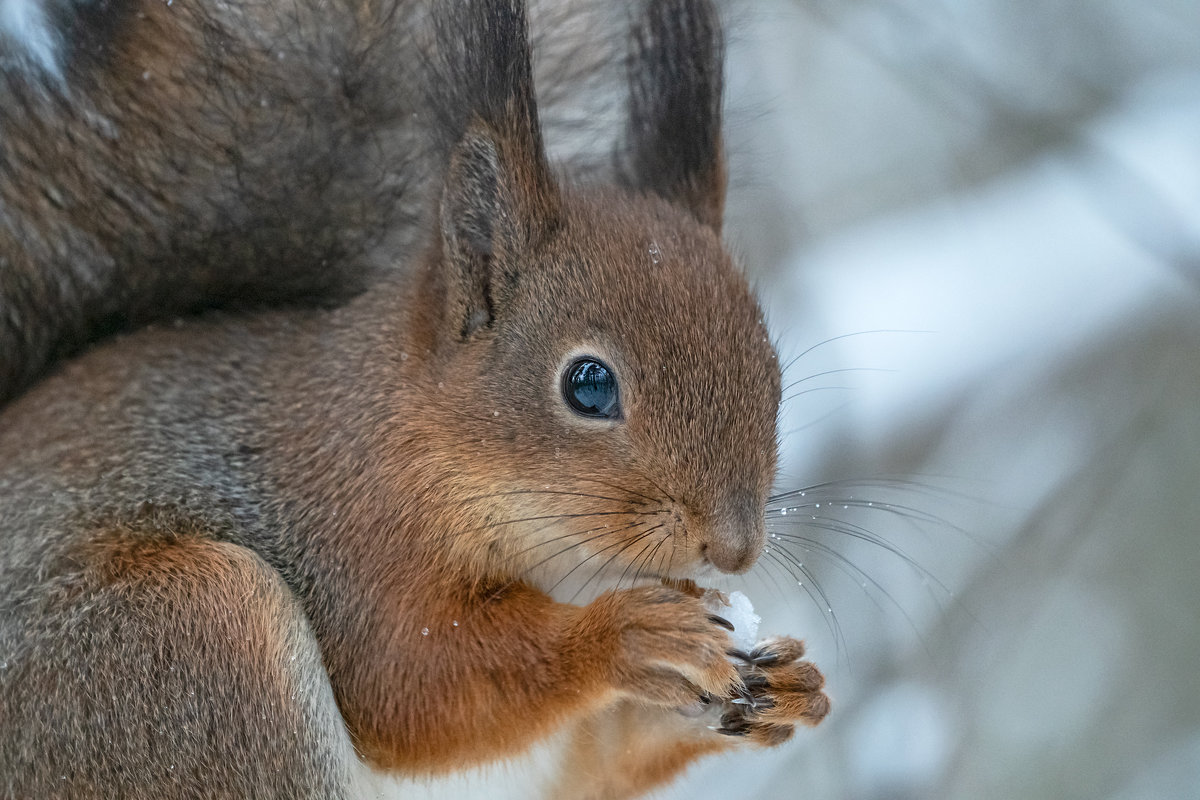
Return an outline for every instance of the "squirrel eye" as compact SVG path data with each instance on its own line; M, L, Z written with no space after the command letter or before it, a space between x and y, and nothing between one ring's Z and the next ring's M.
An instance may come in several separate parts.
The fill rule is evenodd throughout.
M572 362L564 372L562 389L565 401L576 412L584 416L605 419L620 418L619 392L615 375L609 367L595 358L583 357Z

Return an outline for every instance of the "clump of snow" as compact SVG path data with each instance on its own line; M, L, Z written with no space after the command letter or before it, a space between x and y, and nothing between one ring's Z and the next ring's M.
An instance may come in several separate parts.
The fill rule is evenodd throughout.
M727 594L715 591L709 591L705 598L708 608L714 613L726 619L734 626L734 630L730 635L736 647L747 652L753 649L758 640L758 629L762 618L754 612L753 604L744 593L737 591Z

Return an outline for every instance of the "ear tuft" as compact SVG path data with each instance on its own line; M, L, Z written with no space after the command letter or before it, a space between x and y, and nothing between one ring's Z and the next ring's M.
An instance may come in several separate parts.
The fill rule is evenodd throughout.
M525 7L520 0L447 0L435 8L436 47L430 55L430 108L438 115L436 127L446 160L439 219L451 314L462 322L461 335L467 338L503 314L526 257L561 221L561 196L544 151L534 91Z
M709 0L647 0L642 17L633 27L629 69L630 101L622 182L630 188L658 195L689 210L697 219L719 232L722 224L726 178L722 146L723 41L718 13Z

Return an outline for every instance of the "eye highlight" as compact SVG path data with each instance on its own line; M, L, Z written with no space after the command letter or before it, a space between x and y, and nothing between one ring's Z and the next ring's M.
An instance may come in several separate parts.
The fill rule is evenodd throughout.
M571 362L564 371L562 381L562 391L565 402L577 413L586 417L602 419L619 419L621 415L618 384L613 370L594 357L584 356Z

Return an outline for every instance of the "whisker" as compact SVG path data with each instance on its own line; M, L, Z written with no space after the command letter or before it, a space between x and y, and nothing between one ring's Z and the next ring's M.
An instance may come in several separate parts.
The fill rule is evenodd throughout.
M754 566L762 566L762 574L766 576L771 582L774 588L777 597L784 599L790 599L791 595L784 591L782 586L775 577L768 569L767 567L778 566L776 561L764 561L760 559ZM763 555L770 555L769 547L765 547Z
M826 544L810 538L797 535L783 535L774 540L782 543L779 548L786 551L786 545L794 542L799 544L816 557L822 557L856 583L863 580L862 586L864 593L882 613L886 610L866 590L868 583L887 599L904 618L924 647L925 641L916 623L899 602L872 576L845 556Z
M643 568L651 566L654 558L669 538L664 536L659 539L642 565L640 565L634 576L633 585L636 585L640 578Z
M890 514L900 519L913 523L918 530L922 530L914 523L922 523L947 529L966 538L975 544L987 550L993 550L993 546L972 532L944 518L917 508L903 504L884 501L868 501L856 498L839 498L835 496L826 496L818 499L835 506L840 504L844 509L855 508Z
M654 532L662 523L660 525L653 527L647 531L635 537L611 556L579 587L571 598L572 602L579 596L587 586L607 569L609 565L623 553Z
M645 475L644 477L669 500L673 503L677 503L674 497L669 493L656 481L650 475Z
M495 521L475 528L465 529L469 531L475 531L486 530L501 526L543 520L552 520L575 519L594 517L624 515L636 515L641 512L629 511L602 511L596 512L539 515L528 517Z
M547 495L576 497L597 499L616 502L626 502L627 498L619 498L602 495L560 490L537 489L522 489L518 490L511 490L480 495L467 498L462 502L469 502L499 497L521 495Z
M621 492L625 492L629 494L643 499L649 502L658 502L658 500L647 495L604 481L592 478L575 477L572 479L587 482L596 483Z
M812 393L828 391L854 391L857 387L837 385L838 386L828 386L814 387L807 389L782 397L780 404L787 403L800 397L807 394Z
M768 503L774 503L799 495L829 490L894 488L939 498L950 497L975 503L981 502L981 498L911 478L884 475L875 477L833 480L781 492L770 497ZM927 477L937 480L950 480L946 476L932 475Z
M818 603L818 610L826 620L835 641L835 648L839 653L848 655L848 647L842 627L830 600L824 588L813 572L808 569L786 549L779 549L771 552L781 556L785 560L794 564L803 577L807 579L808 584L802 586L812 599ZM812 596L815 591L816 597Z
M874 372L895 373L897 370L886 368L862 367L848 367L844 368L831 369L811 374L787 384L782 390L784 393L794 387L813 379L834 374L857 372Z
M604 526L598 526L578 531L572 531L537 542L522 549L512 554L510 561L539 548L554 544L576 536L584 536L597 531L601 531L597 536L591 537L580 542L573 543L566 548L551 556L547 560L551 559L564 552L613 532L617 532L627 529L632 526L625 526L614 529ZM534 564L530 569L540 566L544 561Z
M567 573L562 576L549 588L551 593L578 569L593 558L621 544L621 542L617 541L598 550L573 566ZM639 525L644 523L639 521L624 528L613 531L608 531L567 548L551 557L556 557L567 551L604 537L612 533L621 533L628 530L634 529ZM551 559L546 559L534 566L536 567Z
M884 334L929 334L933 331L894 329L877 329L848 333L828 338L811 346L799 354L791 358L783 368L785 372L803 357L820 348L836 341L865 335Z
M643 547L641 551L631 560L614 585L615 587L619 587L633 566L639 563L639 561L646 552L646 551L657 544L661 543L661 539L656 542L652 540ZM634 582L636 585L636 576Z
M886 551L899 558L922 578L932 582L945 592L950 593L935 575L925 568L898 546L868 529L843 520L826 517L813 518L807 519L800 518L788 519L788 524L829 531L869 543ZM781 537L793 535L785 532L776 532L776 536ZM777 519L773 521L777 523L783 521Z
M580 531L570 531L547 539L543 539L515 553L510 557L510 561L530 551L562 540L574 536L581 535L608 528L607 523ZM556 517L545 524L534 529L531 534L535 535L555 526L560 519ZM630 526L626 526L616 530L623 530ZM628 512L634 514L639 512Z
M841 627L823 590L810 571L797 559L785 549L768 550L763 553L776 562L791 578L795 579L798 586L803 589L817 607L818 611L834 639L835 647L838 653L847 652ZM799 578L794 570L799 572Z
M636 521L625 526L614 529L605 529L595 535L581 541L575 542L547 557L540 560L524 571L529 572L538 568L561 555L608 536L621 533L638 527L642 522ZM578 535L590 533L598 529L593 529L582 532Z
M670 556L667 567L666 574L673 574L673 564L677 549L676 541L677 541L676 533L678 528L678 521L673 519L670 534L667 538L671 541ZM684 534L684 540L686 544L687 532L685 527Z
M581 542L576 543L555 553L547 558L541 560L522 571L527 574L560 555L592 541L636 527L641 522L635 522L618 529L606 529L600 534ZM521 578L513 578L496 587L493 591L472 613L477 612L489 603L492 599L501 595L506 588L519 582ZM526 552L540 546L551 543L551 541L537 543L529 548L525 548L522 552ZM573 535L582 535L591 531L581 531L567 534L556 539L566 538ZM564 576L549 589L547 593L551 593L566 576ZM571 571L578 568L578 563Z

